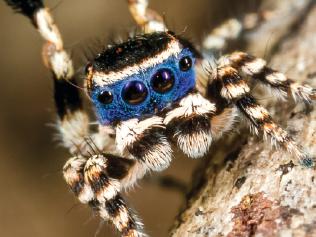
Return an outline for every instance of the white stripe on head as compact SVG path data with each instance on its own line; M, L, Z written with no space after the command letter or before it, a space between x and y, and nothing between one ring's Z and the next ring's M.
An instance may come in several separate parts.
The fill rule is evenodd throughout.
M101 86L105 86L120 81L141 71L144 71L149 68L161 63L169 58L169 57L176 56L180 53L182 49L179 42L175 39L170 42L165 50L158 54L152 57L148 58L141 62L141 63L130 66L128 66L117 72L113 71L108 73L96 72L93 73L92 80L96 85Z

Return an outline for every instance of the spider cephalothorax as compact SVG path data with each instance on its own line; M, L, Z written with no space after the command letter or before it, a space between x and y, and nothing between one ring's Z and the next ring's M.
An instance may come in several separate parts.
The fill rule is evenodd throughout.
M124 121L133 118L139 118L151 116L160 112L182 98L195 88L195 72L194 67L195 59L194 50L188 46L189 44L182 45L180 39L170 32L160 32L138 36L118 45L112 46L97 56L87 69L89 75L87 84L101 124L108 124L119 121Z
M273 121L267 110L257 103L251 92L247 79L252 79L282 98L290 95L296 101L311 103L315 96L315 90L307 85L300 85L289 79L285 75L267 67L265 61L241 52L237 52L221 57L216 63L216 67L204 71L203 65L208 64L209 55L204 60L189 42L167 30L161 18L155 11L147 9L148 0L128 0L130 10L138 25L144 29L144 33L119 44L110 47L102 52L86 66L86 82L88 93L95 107L96 115L99 121L99 132L90 134L88 116L84 111L79 91L77 87L71 58L64 49L61 36L48 10L41 0L5 0L9 5L30 18L35 26L46 41L43 53L45 63L53 73L56 106L58 115L58 126L64 146L68 148L73 157L66 162L63 171L66 182L81 202L87 204L104 219L111 221L122 236L131 237L147 236L142 232L142 224L134 213L129 209L121 195L121 191L134 185L137 179L142 178L148 170L158 171L168 167L172 157L171 143L175 145L191 158L201 157L207 153L213 140L231 128L236 117L243 114L255 132L271 138L272 143L287 150L294 160L308 167L313 166L313 158L300 147L289 134ZM204 50L206 54L213 51L209 45L218 45L220 34L215 37L208 37L207 46ZM220 41L231 38L226 31Z

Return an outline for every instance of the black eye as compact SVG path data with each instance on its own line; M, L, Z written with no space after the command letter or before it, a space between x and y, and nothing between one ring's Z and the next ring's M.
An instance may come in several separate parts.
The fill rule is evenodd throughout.
M172 71L168 69L161 69L154 74L151 80L151 83L154 90L159 93L165 93L171 90L174 84L175 79L174 75Z
M126 83L122 91L122 98L128 103L134 105L138 104L142 102L146 99L148 92L146 87L142 82L138 81L131 81Z
M109 91L102 91L98 96L98 98L97 98L99 102L101 102L103 104L110 104L113 100L113 96L111 92Z
M184 71L188 71L192 66L192 60L189 56L185 56L187 57L183 57L180 61L179 64L180 70Z

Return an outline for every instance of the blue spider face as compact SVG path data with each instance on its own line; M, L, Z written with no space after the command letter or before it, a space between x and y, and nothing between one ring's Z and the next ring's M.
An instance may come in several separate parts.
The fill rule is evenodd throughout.
M188 48L183 46L176 40L162 38L161 40L165 40L165 48L161 49L154 53L151 57L147 55L136 55L135 58L130 58L130 53L120 60L127 61L133 61L133 63L128 63L120 68L116 68L108 69L109 64L104 64L104 54L99 64L94 62L93 67L99 69L93 75L93 86L90 93L93 102L95 106L98 118L101 124L105 125L114 122L127 120L133 118L138 118L152 115L163 110L186 95L190 91L195 87L195 75L194 66L195 60L194 53ZM116 53L121 53L125 50L124 46L114 48ZM144 46L144 41L137 46ZM156 41L154 46L158 46ZM128 49L132 46L128 45Z

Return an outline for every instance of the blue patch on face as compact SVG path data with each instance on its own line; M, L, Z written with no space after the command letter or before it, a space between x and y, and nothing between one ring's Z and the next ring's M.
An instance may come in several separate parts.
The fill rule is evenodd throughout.
M103 87L95 87L91 94L92 100L94 104L98 118L101 124L105 125L117 121L124 121L133 118L139 118L145 116L149 116L161 111L169 106L174 102L184 97L189 91L195 87L195 75L194 64L195 60L190 50L184 49L177 57L173 56L162 63L133 75L125 79Z

